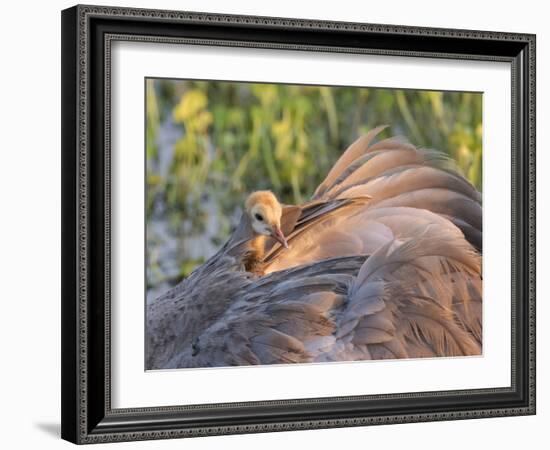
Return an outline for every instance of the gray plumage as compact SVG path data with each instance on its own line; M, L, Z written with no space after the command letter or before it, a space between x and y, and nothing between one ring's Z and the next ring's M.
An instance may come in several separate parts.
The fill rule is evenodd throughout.
M146 365L148 369L290 363L446 356L476 355L481 353L482 338L481 315L482 288L481 269L482 228L481 196L469 182L458 174L449 160L436 151L419 149L401 139L393 138L371 143L384 127L379 127L354 142L340 158L306 205L283 206L280 227L290 247L286 249L273 239L257 240L248 214L244 213L240 224L223 248L178 285L148 305L146 321ZM250 265L251 251L259 246L261 258Z

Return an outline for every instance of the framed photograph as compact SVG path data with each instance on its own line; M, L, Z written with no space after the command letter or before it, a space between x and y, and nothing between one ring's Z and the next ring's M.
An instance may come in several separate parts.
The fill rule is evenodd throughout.
M62 437L76 444L535 414L535 35L90 6L76 6L62 11Z

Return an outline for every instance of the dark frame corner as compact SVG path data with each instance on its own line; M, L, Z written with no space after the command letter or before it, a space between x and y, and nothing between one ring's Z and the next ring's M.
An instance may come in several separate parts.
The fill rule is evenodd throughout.
M62 12L62 437L74 443L88 443L351 426L535 414L535 35L525 34L273 18L78 5ZM204 408L190 406L125 410L112 409L110 401L109 308L109 248L110 187L109 146L110 43L114 40L139 40L161 42L191 42L206 45L220 45L427 57L505 61L512 65L512 186L513 262L512 385L508 388L480 389L467 391L427 392L412 397L404 394L249 403L245 405L219 404Z

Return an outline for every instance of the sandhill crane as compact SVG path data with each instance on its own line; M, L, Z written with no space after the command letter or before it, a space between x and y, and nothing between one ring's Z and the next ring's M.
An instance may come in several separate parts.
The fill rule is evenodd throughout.
M147 306L146 323L146 365L148 369L335 361L475 355L480 354L482 341L481 316L481 245L481 195L471 184L454 170L451 162L439 152L417 148L399 137L372 143L382 126L361 137L344 152L307 203L300 205L282 205L270 191L255 192L247 199L240 223L225 245L212 257L176 286Z

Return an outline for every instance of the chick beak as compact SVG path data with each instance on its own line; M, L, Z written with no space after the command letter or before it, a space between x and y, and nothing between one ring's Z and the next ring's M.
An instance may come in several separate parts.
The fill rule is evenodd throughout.
M271 236L275 239L282 245L286 248L288 249L289 247L286 239L280 228L276 226L272 228Z

